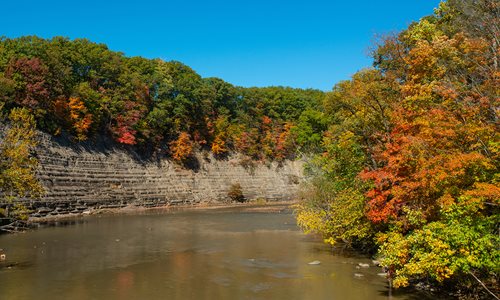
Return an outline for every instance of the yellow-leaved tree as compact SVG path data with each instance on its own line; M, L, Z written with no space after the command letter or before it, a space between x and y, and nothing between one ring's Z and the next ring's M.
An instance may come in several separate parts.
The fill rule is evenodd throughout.
M5 204L6 209L0 211L0 215L4 215L16 219L27 219L26 209L20 204L13 204L14 200L24 198L37 198L41 196L44 189L36 177L35 172L38 162L34 157L30 155L30 151L36 146L35 132L35 121L33 116L26 108L13 108L8 115L8 122L4 134L0 140L0 202Z

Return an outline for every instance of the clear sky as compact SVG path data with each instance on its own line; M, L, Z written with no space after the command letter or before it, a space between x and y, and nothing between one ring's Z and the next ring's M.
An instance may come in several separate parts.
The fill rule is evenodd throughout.
M432 13L440 0L400 0L316 1L230 0L182 1L163 0L122 1L90 0L81 1L63 0L3 0L1 4L0 36L15 37L26 35L37 35L42 37L65 36L71 38L85 37L93 41L106 44L113 50L124 52L128 56L139 56L180 61L188 65L204 77L219 77L233 84L243 86L262 86L279 85L330 90L336 82L348 78L358 70L371 65L371 60L367 54L375 35L398 31L424 16Z

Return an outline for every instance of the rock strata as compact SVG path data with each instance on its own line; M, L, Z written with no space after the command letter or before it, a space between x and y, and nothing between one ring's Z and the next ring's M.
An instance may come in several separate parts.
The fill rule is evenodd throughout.
M228 192L232 184L240 184L245 198L249 200L261 198L268 200L289 200L295 197L299 184L302 180L302 163L298 161L287 161L281 164L275 163L264 164L260 163L244 164L237 154L222 160L209 156L198 154L196 170L189 169L179 165L166 158L142 159L132 151L116 147L93 146L89 143L84 145L75 145L59 141L48 135L41 133L36 155L40 164L38 175L48 193L40 200L32 201L25 200L25 204L33 211L31 217L41 217L83 213L98 209L120 208L130 206L152 207L179 204L190 205L228 201Z

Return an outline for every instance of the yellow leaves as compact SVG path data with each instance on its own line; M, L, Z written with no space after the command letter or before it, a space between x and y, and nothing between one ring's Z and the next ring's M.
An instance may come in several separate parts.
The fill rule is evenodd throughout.
M438 269L436 271L437 275L438 275L436 279L439 281L442 281L446 279L451 277L451 274L452 276L454 272L449 267L445 266L443 267L436 268Z
M404 37L414 43L420 41L424 40L431 41L437 37L443 34L439 29L438 31L436 24L430 22L426 19L422 19L417 23L413 25L405 32Z
M225 143L220 136L217 136L214 140L211 147L211 150L214 154L219 155L226 153L228 151L226 147L225 148Z
M305 233L322 233L325 223L326 212L323 210L316 210L309 207L303 204L300 204L295 207L296 209L296 216L297 224L303 229Z
M173 159L180 162L184 161L189 157L192 155L193 149L193 143L190 136L187 132L181 132L178 138L170 143L170 149L172 156Z
M295 212L298 225L307 233L317 233L322 235L326 243L333 245L339 240L350 241L365 238L371 234L371 228L363 214L364 199L363 195L353 189L346 189L341 193L337 193L331 189L330 183L321 181L309 186L307 191L302 191L306 200L295 206Z
M407 63L409 64L409 75L413 82L417 82L425 79L429 80L436 79L442 76L444 70L437 65L438 61L438 57L436 54L436 50L433 45L426 41L419 41L416 47L411 50L407 59Z
M39 197L43 192L43 188L35 176L35 171L38 163L36 159L30 156L30 151L36 146L35 133L35 124L34 117L26 109L18 108L13 108L9 114L10 124L10 128L6 131L4 139L0 142L0 188L2 192L2 196L6 198L29 197Z
M334 246L335 245L337 241L332 237L331 237L324 239L323 242L332 246Z
M407 287L409 285L409 281L407 276L398 275L393 281L393 286L396 288L403 287Z

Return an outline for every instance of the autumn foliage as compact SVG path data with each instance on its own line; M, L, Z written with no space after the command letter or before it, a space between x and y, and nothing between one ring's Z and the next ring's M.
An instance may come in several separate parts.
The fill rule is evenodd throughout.
M484 293L498 287L497 277L500 272L499 199L500 136L499 131L500 68L499 3L493 0L449 0L441 2L433 15L424 17L399 33L381 38L373 50L373 68L358 71L350 80L341 81L329 92L281 87L253 88L236 87L218 78L203 78L181 62L129 57L83 39L70 40L58 37L48 40L35 37L0 38L0 101L2 113L31 114L29 122L50 133L68 133L76 142L98 136L109 136L116 142L150 154L169 155L173 160L184 163L193 157L194 149L210 152L219 159L235 151L254 161L280 161L302 157L307 159L306 171L310 182L304 189L303 201L297 207L297 222L305 231L320 233L328 244L335 245L340 241L369 250L376 249L395 287L404 286L419 280L441 284L456 284L464 289L480 286Z
M183 162L193 154L193 143L190 136L187 132L181 132L178 138L170 143L170 150L173 159L179 162Z
M435 14L424 18L396 36L386 37L373 52L375 69L360 71L349 81L338 83L325 99L325 108L332 121L322 140L324 151L308 167L316 177L305 199L297 208L298 222L305 230L322 234L326 242L334 244L339 240L354 244L374 242L395 287L406 286L416 280L454 285L464 290L475 288L469 292L490 295L498 290L497 277L500 271L500 240L498 236L500 195L498 185L500 161L498 110L500 92L498 31L494 29L498 21L500 7L497 2L488 0L476 1L472 4L465 1L454 0L441 3Z
M204 151L209 151L219 158L232 152L238 152L257 160L281 160L294 157L297 147L303 146L290 140L302 132L302 127L297 127L293 135L287 135L305 109L313 110L318 108L324 93L318 90L305 90L282 87L254 88L237 87L217 78L203 78L190 68L179 62L125 56L121 53L109 50L105 45L93 43L85 39L71 40L59 37L44 39L33 36L16 38L0 38L0 100L6 113L15 107L24 107L34 114L37 125L42 130L57 135L69 135L73 141L96 140L106 136L111 137L116 143L133 147L140 151L155 152L161 155L176 152L165 151L183 133L187 133L195 146ZM323 133L316 127L311 133L317 138ZM301 134L306 137L310 132Z
M21 205L12 205L12 202L18 198L37 199L43 194L44 190L37 178L35 173L39 162L29 154L36 145L36 140L35 121L33 116L26 108L16 108L11 110L7 118L0 116L2 120L8 122L9 126L1 125L4 132L3 138L0 142L0 199L4 207L8 207L6 211L8 217L23 219L27 218L26 212Z

